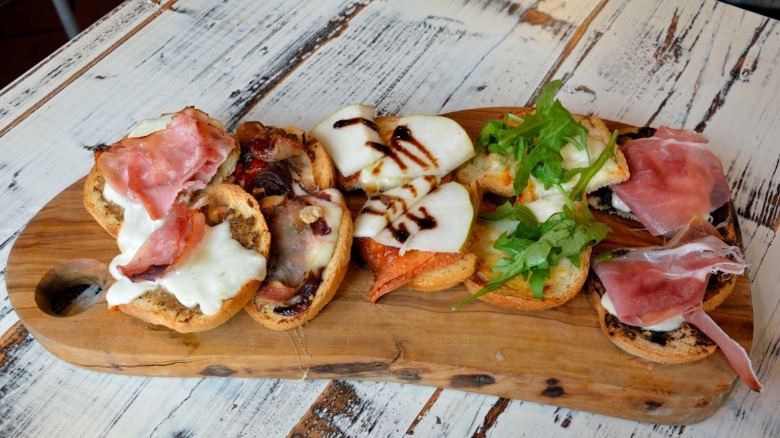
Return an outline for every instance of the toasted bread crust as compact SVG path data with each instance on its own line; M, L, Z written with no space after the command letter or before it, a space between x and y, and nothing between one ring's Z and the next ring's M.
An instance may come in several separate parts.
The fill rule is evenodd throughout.
M410 289L422 292L435 292L444 290L456 286L471 277L476 269L477 257L471 253L466 253L463 257L454 263L435 270L419 274L413 278L406 286Z
M558 267L551 269L551 277L546 280L543 292L543 298L539 299L534 297L528 282L518 276L503 286L478 298L493 305L520 310L533 311L548 309L562 305L576 296L582 288L588 276L590 262L591 248L587 248L580 255L580 267L578 268L571 264L567 259L563 259ZM480 257L476 272L468 279L464 283L470 293L474 294L481 290L494 275L490 270L493 264L481 263L484 259Z
M85 208L101 227L110 235L116 239L124 217L124 208L106 200L103 195L103 190L105 186L105 179L98 169L96 165L94 165L87 176L85 180L82 196L82 201Z
M601 329L614 344L623 350L633 355L655 362L669 364L677 364L688 363L703 359L715 352L717 345L693 325L685 323L678 329L666 332L651 331L621 323L618 318L608 313L601 304L601 298L604 292L604 288L596 275L591 275L588 281L590 300L597 312Z
M332 257L322 274L322 281L316 292L312 301L306 310L293 316L285 316L274 313L275 304L267 304L258 309L251 298L244 308L253 319L267 328L277 331L281 331L297 327L306 323L316 316L335 295L347 271L351 254L353 222L350 213L342 199L341 205L342 215L338 230L338 236Z
M223 306L219 313L209 316L203 314L198 307L188 308L184 306L161 286L149 291L127 304L117 305L118 310L148 323L165 326L182 333L205 331L218 326L227 321L237 313L251 300L260 284L259 280L251 280L244 284L238 292L231 298L223 301ZM232 236L244 246L257 252L267 259L269 254L271 236L256 200L237 186L228 184L221 184L209 188L204 194L208 202L208 206L223 206L234 212L229 220Z

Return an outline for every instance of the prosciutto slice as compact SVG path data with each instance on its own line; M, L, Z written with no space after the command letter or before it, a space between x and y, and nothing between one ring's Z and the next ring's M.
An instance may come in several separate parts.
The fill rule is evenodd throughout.
M743 347L731 338L699 307L683 315L686 322L695 326L713 340L724 353L727 359L732 367L740 377L752 390L760 392L763 388L756 375L752 367L749 356Z
M625 324L643 327L655 325L674 316L682 315L686 321L694 325L711 338L721 349L740 377L754 390L761 390L746 352L735 341L730 338L701 310L708 279L711 273L718 271L736 274L742 274L746 266L738 247L728 245L717 237L717 229L700 217L695 217L687 226L679 231L665 246L635 249L624 255L601 262L594 262L593 267L614 306L618 319Z
M724 175L722 165L718 157L704 147L708 141L706 137L697 133L660 127L653 137L630 141L623 148L632 178L611 188L654 236L666 235L682 227L694 216L706 216L713 210L725 204L731 197L730 189Z
M187 211L184 202L178 202L172 207L161 226L150 235L127 264L117 267L120 272L134 282L154 280L171 267L183 262L191 251L203 238L205 234L205 216L198 210Z
M205 187L234 146L233 140L222 130L208 123L208 114L190 107L175 114L166 128L138 138L125 138L112 145L97 157L96 164L110 186L126 199L143 205L152 219L157 220L165 216L182 190L197 190Z

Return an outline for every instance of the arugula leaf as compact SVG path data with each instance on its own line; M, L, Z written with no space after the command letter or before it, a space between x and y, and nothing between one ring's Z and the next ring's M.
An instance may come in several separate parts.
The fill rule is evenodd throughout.
M495 263L492 270L499 274L491 279L484 288L453 307L455 309L487 293L497 289L516 277L521 275L528 281L534 296L539 299L543 298L544 281L549 277L551 268L557 265L560 259L564 257L569 258L575 266L580 267L579 255L584 249L597 243L605 238L610 229L606 224L597 221L592 215L584 202L579 202L574 209L566 205L563 212L556 213L538 227L532 228L521 222L512 233L503 233L497 240L494 247L507 253L507 256Z
M522 118L508 113L502 120L488 122L476 140L478 147L510 156L519 163L514 182L514 193L522 193L532 175L548 189L555 186L567 202L561 211L540 224L529 208L521 204L513 206L507 202L492 213L479 215L484 220L518 220L515 231L501 234L493 247L507 254L491 268L498 275L492 278L484 288L453 307L455 309L487 293L494 291L519 275L528 282L535 297L542 299L545 280L550 277L550 268L557 266L561 258L567 258L577 267L581 266L580 254L587 248L603 240L610 231L610 227L596 220L584 201L587 185L609 159L613 157L618 132L614 132L609 142L593 163L584 168L562 169L563 158L560 151L567 143L587 151L587 131L554 97L563 82L554 81L542 87L535 101L536 111ZM563 184L578 176L578 180L568 194L563 188Z
M617 141L618 132L616 129L612 135L604 150L600 153L598 158L589 166L584 168L572 169L571 176L572 177L576 174L580 174L580 178L577 183L572 189L570 193L572 199L580 199L585 193L587 186L590 181L598 172L609 159L614 157L614 150L616 141Z
M538 226L538 221L530 209L526 206L521 204L513 205L508 201L497 208L493 213L480 213L479 218L490 221L494 221L511 219L523 222L529 226L534 227Z
M514 190L517 195L526 187L529 176L534 175L548 190L552 185L565 183L572 175L566 173L561 166L563 159L560 153L561 148L570 142L580 147L587 144L587 130L578 122L571 115L554 96L563 84L559 79L543 86L535 100L535 112L528 114L523 118L508 113L501 121L489 121L478 136L476 143L477 149L504 154L514 158L519 164L514 180Z

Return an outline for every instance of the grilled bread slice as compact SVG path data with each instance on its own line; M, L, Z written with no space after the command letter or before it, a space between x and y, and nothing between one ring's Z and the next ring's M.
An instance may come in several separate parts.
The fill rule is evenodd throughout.
M245 309L253 319L267 328L278 331L294 328L309 322L328 304L335 295L346 273L351 255L353 221L342 196L336 201L331 196L329 202L338 206L341 212L338 228L328 227L327 234L334 235L336 241L332 243L332 253L324 267L317 268L317 272L298 272L305 280L302 284L294 286L294 295L281 301L270 299L262 292L275 287L286 287L283 283L273 283L286 275L275 275L274 269L296 269L293 262L287 258L285 251L272 247L273 254L270 260L268 276L258 292L247 304ZM310 226L306 217L308 206L299 212L300 217L292 217L282 218L282 222L274 224L279 218L269 215L272 231L276 233L282 227ZM306 248L305 251L319 251L318 246L298 241L298 235L292 237L296 247ZM263 209L273 208L282 204L285 200L281 198L272 199L266 198L263 202ZM290 245L290 241L275 234L274 245ZM282 209L280 214L288 214L289 210ZM323 196L321 191L310 196ZM292 258L299 258L300 254L291 254ZM314 238L310 236L302 239Z
M209 330L226 322L242 309L251 300L260 284L260 280L251 280L244 283L231 298L225 299L219 312L212 315L205 315L199 307L189 308L180 303L175 296L160 286L146 292L139 297L126 304L121 304L115 307L120 311L149 323L165 326L182 333ZM204 194L205 206L201 207L209 227L228 221L232 238L240 243L243 247L256 252L267 260L271 242L271 236L264 218L256 200L236 185L220 184L207 189Z

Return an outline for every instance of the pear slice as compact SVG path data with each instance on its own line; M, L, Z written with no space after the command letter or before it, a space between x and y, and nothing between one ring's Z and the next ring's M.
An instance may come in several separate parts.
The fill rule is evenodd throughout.
M458 123L446 117L425 115L414 115L400 118L391 136L391 141L386 155L371 165L362 169L360 173L360 181L365 186L377 185L381 187L383 181L396 181L400 178L414 178L426 175L444 176L475 155L475 151L470 137Z
M401 255L410 250L456 253L461 251L467 242L474 217L474 210L468 190L463 186L454 182L449 182L438 187L410 208L373 238L381 244L400 248Z
M370 197L364 205L354 223L354 237L374 237L408 209L433 190L440 183L440 178L433 176L423 176L400 186Z
M372 107L361 104L351 104L340 109L325 118L312 129L311 133L322 145L333 161L335 166L343 176L350 176L385 156L388 149L381 137L377 126L374 121L376 113Z

